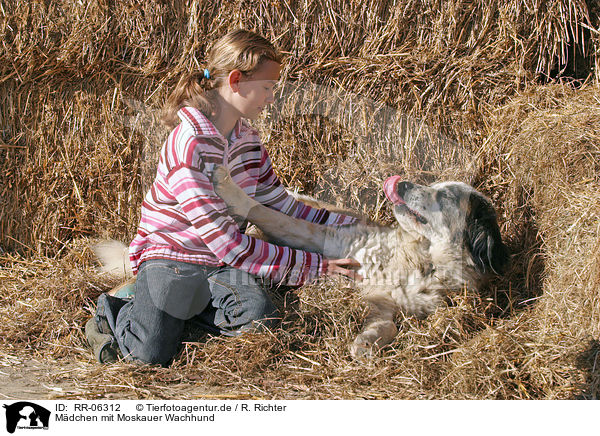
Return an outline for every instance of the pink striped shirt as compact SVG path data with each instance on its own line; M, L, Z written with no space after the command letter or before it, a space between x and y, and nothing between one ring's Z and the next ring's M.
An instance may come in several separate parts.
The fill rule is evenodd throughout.
M134 274L143 261L151 259L169 259L215 267L227 264L257 276L268 277L295 286L323 274L327 261L321 255L271 244L244 234L228 212L225 204L215 193L209 176L215 165L226 165L234 181L249 195L261 203L291 216L326 225L345 225L354 222L354 218L305 205L288 194L274 173L270 159L255 130L242 121L237 123L228 142L198 109L186 107L177 112L182 121L171 133L161 151L156 177L142 204L141 220L137 234L130 246L130 258Z

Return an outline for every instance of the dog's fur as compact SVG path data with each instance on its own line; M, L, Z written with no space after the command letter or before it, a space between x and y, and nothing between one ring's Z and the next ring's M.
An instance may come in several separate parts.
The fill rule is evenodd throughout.
M320 253L329 259L354 258L362 265L358 271L365 279L358 284L361 293L370 308L364 329L351 345L352 356L369 355L378 348L390 343L397 334L395 319L399 312L423 318L434 311L447 292L460 290L466 287L477 290L490 274L501 274L508 262L508 252L502 241L494 209L489 199L468 185L458 182L447 182L426 186L403 182L396 182L388 188L395 201L394 214L398 224L395 228L360 224L342 227L324 226L293 218L262 205L246 195L232 180L224 167L217 167L212 176L216 193L227 203L231 214L246 219L260 228L271 242L303 250Z

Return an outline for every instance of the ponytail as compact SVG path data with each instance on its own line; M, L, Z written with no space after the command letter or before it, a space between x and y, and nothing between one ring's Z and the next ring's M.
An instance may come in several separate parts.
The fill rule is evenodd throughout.
M169 96L166 103L163 108L161 118L164 125L171 129L177 126L180 122L177 112L183 107L190 106L197 108L209 118L214 117L215 109L214 104L210 97L214 93L205 92L209 90L209 79L206 79L203 72L195 72L183 76Z

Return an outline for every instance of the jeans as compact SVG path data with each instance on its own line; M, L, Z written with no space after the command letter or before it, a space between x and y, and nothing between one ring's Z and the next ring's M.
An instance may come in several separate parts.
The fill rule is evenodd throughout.
M276 326L279 320L279 312L255 277L245 272L228 266L215 268L169 260L147 260L141 264L137 276L135 298L128 301L104 294L99 297L96 317L105 317L126 360L140 361L146 363L166 365L178 351L186 322L192 321L210 333L232 336Z

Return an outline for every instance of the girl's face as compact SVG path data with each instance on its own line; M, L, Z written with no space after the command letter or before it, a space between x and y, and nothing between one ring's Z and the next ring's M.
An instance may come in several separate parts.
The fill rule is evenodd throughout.
M234 97L232 103L239 112L241 117L249 119L256 119L267 106L274 102L274 90L280 78L281 64L271 60L267 60L260 65L257 70L248 75L239 74L238 79L235 84L231 82L231 76L235 71L230 74L230 83L234 92Z

